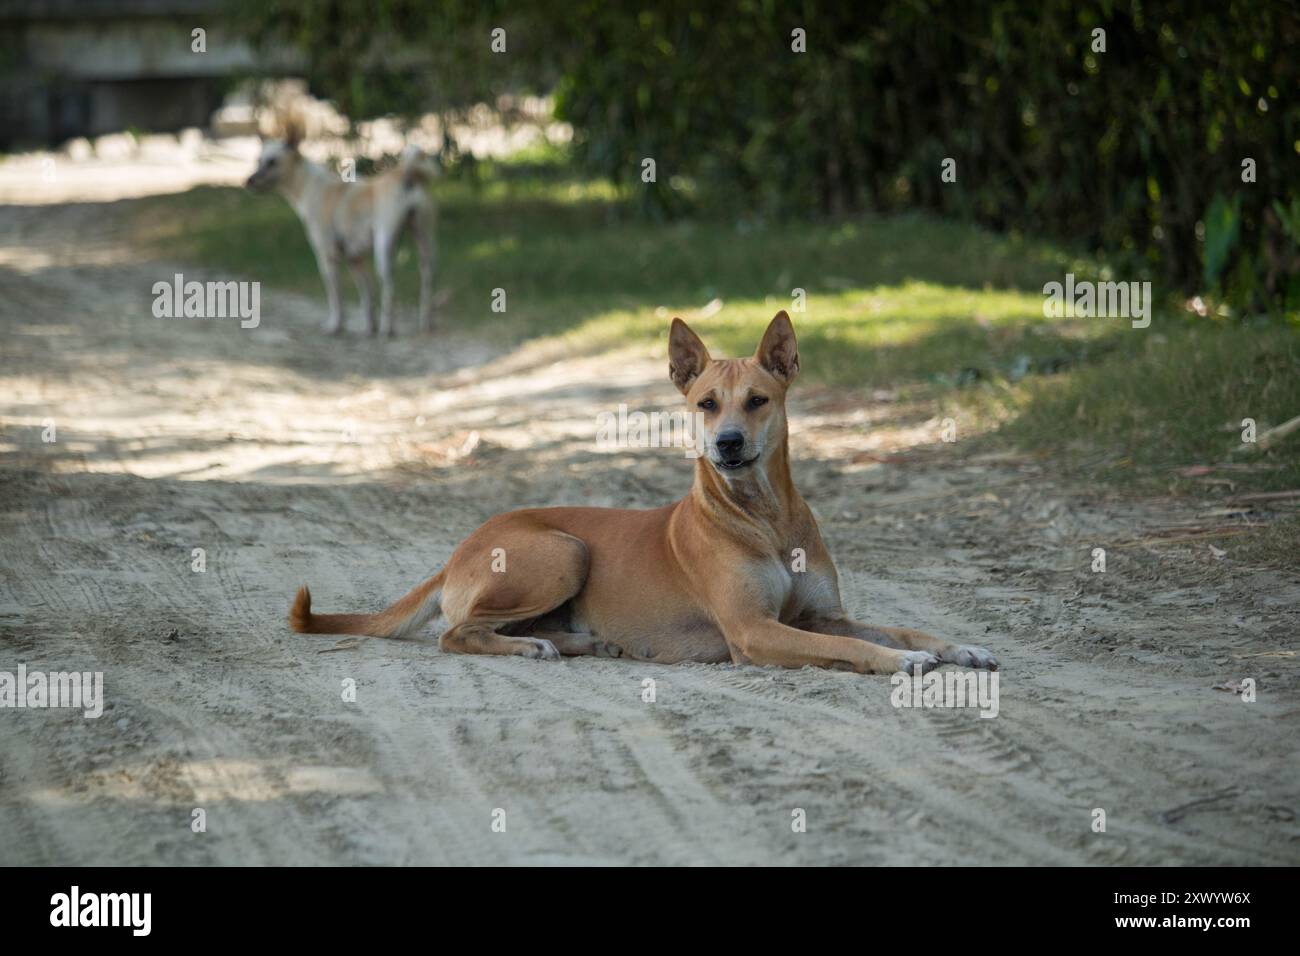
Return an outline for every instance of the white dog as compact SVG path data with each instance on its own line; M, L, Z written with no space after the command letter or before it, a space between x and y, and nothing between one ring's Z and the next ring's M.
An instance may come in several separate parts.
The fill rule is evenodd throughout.
M245 185L254 190L275 189L285 196L303 223L327 291L330 314L323 328L329 334L339 334L343 324L341 265L346 262L357 282L370 334L394 335L392 262L401 233L409 224L418 247L420 280L420 324L423 331L432 330L436 208L423 186L437 170L415 146L408 147L396 168L350 183L301 155L298 149L301 133L291 126L284 139L265 141L257 167ZM382 288L377 325L373 284L366 260L372 252Z

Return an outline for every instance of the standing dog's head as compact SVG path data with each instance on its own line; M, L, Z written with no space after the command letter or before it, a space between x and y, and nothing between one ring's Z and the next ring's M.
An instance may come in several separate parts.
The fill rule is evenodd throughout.
M797 344L790 318L784 310L774 316L752 358L713 360L699 337L679 318L673 319L669 344L671 380L686 397L689 410L701 413L704 437L704 457L723 477L735 477L762 465L784 443L786 435L785 394L799 369Z
M247 188L260 191L272 189L289 180L297 167L303 161L298 149L302 136L302 128L297 123L286 123L284 138L264 140L255 171L249 177L245 184Z

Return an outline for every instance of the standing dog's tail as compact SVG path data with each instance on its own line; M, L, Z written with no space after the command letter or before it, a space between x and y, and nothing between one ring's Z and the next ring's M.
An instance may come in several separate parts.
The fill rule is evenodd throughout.
M440 600L445 570L432 578L424 582L382 612L375 614L313 614L311 610L311 594L306 586L299 588L289 614L289 623L293 630L302 633L327 634L348 634L390 638L407 638L440 611Z
M408 188L417 185L422 185L438 175L439 171L437 164L417 147L409 144L404 150L401 156L399 167L402 173L403 185Z

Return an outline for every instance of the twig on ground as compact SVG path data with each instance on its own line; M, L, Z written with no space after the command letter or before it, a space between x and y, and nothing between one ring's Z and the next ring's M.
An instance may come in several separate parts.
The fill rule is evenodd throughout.
M1300 429L1300 416L1296 416L1288 421L1273 427L1258 435L1255 442L1241 444L1234 451L1237 455L1253 451L1260 451L1267 450L1272 442L1280 440L1286 437Z
M1160 819L1166 823L1174 823L1181 819L1187 812L1198 807L1210 805L1226 799L1231 799L1240 795L1241 791L1235 786L1230 786L1212 795L1198 799L1174 808L1164 811L1159 814Z
M319 654L350 650L359 647L363 642L365 638L355 637L341 640L332 647L321 649L316 652Z

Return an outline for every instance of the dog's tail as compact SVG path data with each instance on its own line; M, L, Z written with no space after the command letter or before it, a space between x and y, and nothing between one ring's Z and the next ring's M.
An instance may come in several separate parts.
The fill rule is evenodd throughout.
M399 165L405 187L422 186L439 174L439 168L437 164L417 147L409 144L403 151Z
M293 630L301 633L324 634L349 634L388 638L407 638L438 613L445 570L424 582L383 611L376 614L312 614L310 591L305 585L298 590L289 614L289 623Z

